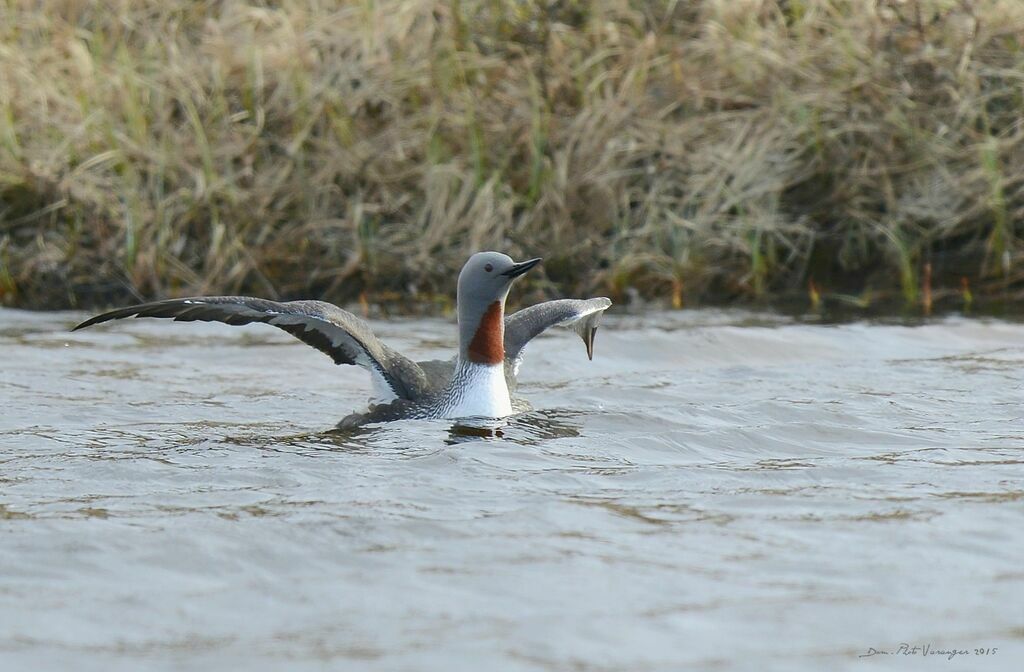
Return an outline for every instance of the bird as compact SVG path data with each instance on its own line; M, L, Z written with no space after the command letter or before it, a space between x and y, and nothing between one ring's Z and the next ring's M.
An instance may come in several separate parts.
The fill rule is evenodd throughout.
M261 322L275 326L331 357L336 364L357 365L369 371L374 392L366 411L352 413L337 423L340 428L404 419L504 418L531 408L527 402L514 396L525 347L536 337L554 325L571 327L584 342L588 358L592 360L594 340L601 316L613 303L606 297L583 299L557 299L536 304L505 316L505 303L513 282L543 261L540 257L519 262L498 251L473 253L461 270L457 281L458 354L447 360L414 361L383 343L364 320L330 303L316 300L277 301L243 296L205 296L154 301L101 313L75 326L72 332L113 320L134 317L172 318L176 321L222 322L232 326Z

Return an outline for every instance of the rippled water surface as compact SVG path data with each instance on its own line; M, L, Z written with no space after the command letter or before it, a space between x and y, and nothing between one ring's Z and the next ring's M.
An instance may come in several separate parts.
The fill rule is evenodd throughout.
M519 389L538 410L511 420L493 437L438 421L405 421L343 434L323 431L367 399L368 379L271 328L133 320L71 334L67 330L82 314L39 314L0 310L0 668L5 670L276 669L477 670L725 670L1024 669L1024 325L950 318L919 326L798 324L782 318L704 311L604 319L592 363L571 332L550 333L530 346ZM419 358L450 354L455 330L447 321L376 322L386 341ZM897 654L899 643L969 651L954 658Z

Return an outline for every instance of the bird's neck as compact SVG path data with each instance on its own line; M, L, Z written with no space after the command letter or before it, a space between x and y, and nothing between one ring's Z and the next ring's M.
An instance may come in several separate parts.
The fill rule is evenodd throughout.
M488 306L481 317L474 331L464 333L460 349L461 360L467 363L490 365L502 364L504 360L504 301L496 300Z
M482 314L466 315L460 311L460 345L459 362L446 398L452 403L445 409L446 417L506 417L512 413L511 402L504 369L504 300L496 300L486 306Z

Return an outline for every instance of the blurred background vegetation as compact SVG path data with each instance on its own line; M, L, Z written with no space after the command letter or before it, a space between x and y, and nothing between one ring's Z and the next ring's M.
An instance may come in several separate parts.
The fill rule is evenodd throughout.
M528 296L605 294L617 299L640 297L672 305L799 298L812 304L835 297L861 306L890 298L906 305L1024 294L1024 3L1019 0L442 0L364 0L360 2L4 1L0 5L0 304L37 308L82 307L180 295L222 293L443 307L452 300L455 274L471 251L496 248L517 257L545 256L544 269L523 280Z

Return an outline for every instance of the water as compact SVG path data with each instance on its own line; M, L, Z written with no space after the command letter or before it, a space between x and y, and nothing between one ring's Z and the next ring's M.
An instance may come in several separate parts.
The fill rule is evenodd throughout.
M520 388L539 410L512 420L493 438L438 422L401 422L341 435L322 431L365 401L370 385L361 369L339 366L275 329L140 320L69 334L80 314L37 314L6 310L0 314L0 664L3 670L347 669L396 670L736 670L1019 669L1024 662L1024 326L1000 321L940 320L919 327L864 323L825 327L742 313L696 311L605 320L590 363L577 336L561 330L530 346ZM417 357L444 356L453 345L453 326L433 320L377 323L384 339ZM955 658L896 654L900 643L969 651ZM894 654L859 658L873 648Z

